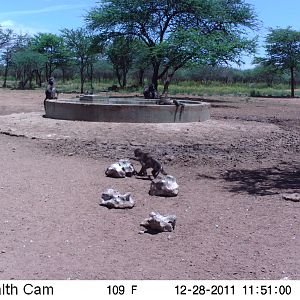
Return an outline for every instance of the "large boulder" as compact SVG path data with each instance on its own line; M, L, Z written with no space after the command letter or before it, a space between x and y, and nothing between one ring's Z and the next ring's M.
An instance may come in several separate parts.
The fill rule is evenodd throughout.
M103 192L101 197L100 204L101 206L105 206L109 208L120 208L118 209L132 208L135 204L133 199L132 198L130 193L125 193L127 194L122 195L117 191L113 189L109 189L104 192Z
M130 162L130 161L126 159L122 159L108 167L105 173L108 177L119 178L131 177L131 176L135 174L135 170L133 166Z
M145 219L140 225L147 229L150 232L170 232L174 230L176 221L176 216L174 215L160 215L159 213L151 212L149 216L149 218Z
M170 175L167 175L166 177L154 179L151 183L149 194L151 195L169 197L173 197L178 195L179 187L179 186L176 181L176 178Z

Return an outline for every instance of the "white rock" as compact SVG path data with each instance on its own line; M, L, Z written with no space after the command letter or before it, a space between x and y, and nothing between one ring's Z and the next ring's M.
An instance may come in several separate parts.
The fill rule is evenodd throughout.
M135 204L133 199L132 198L130 193L125 193L127 194L122 195L117 191L113 189L109 189L102 193L102 195L100 201L100 206L105 206L109 208L132 208Z
M159 196L172 197L177 196L179 190L179 186L176 181L176 178L170 175L168 175L163 178L158 179L154 179L151 183L149 194L152 195Z
M294 193L290 194L282 194L282 196L285 200L289 200L295 202L299 202L300 200L300 194L298 193Z
M114 163L109 167L107 169L105 172L105 173L108 177L119 178L131 177L135 172L135 170L133 166L130 162L130 161L126 159L122 159L115 163Z
M176 216L174 215L161 215L158 213L153 212L149 215L150 217L144 220L140 225L147 229L147 230L157 232L170 232L174 230L176 221Z

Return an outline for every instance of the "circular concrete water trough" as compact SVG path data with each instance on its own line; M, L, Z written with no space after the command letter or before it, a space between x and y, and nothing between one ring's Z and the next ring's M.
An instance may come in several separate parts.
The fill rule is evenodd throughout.
M174 105L158 105L155 100L151 100L139 98L106 98L92 95L74 99L62 100L45 100L45 117L56 119L101 122L138 123L171 123L178 122L180 123L205 121L210 119L210 104L201 102L181 100L177 100L183 105L178 106Z

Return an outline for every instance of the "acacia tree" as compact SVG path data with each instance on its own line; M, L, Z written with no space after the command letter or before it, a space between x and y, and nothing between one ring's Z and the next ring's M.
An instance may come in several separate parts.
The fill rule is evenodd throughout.
M32 82L35 74L41 70L44 66L47 59L46 56L30 49L23 49L16 52L12 54L12 64L16 72L16 79L20 79L18 87L24 90L28 84L30 89L34 88L33 87Z
M62 34L62 37L64 40L66 48L70 51L71 55L74 60L79 62L80 77L81 87L80 89L82 94L84 91L84 84L86 80L88 67L90 67L93 62L93 58L97 49L94 44L93 37L88 30L83 28L75 29L65 29L61 30Z
M10 42L11 38L11 36L13 32L11 29L3 29L0 24L0 49L1 49Z
M2 53L1 58L2 62L3 62L5 67L4 72L4 81L2 87L5 88L6 86L8 71L11 60L12 47L15 34L14 33L12 29L8 29L4 31L0 26L0 48Z
M153 69L152 82L157 89L159 79L167 77L165 89L177 70L192 62L200 64L213 64L232 61L240 62L241 51L252 52L255 44L246 34L246 29L254 28L256 24L256 18L252 7L241 0L165 0L161 1L145 0L104 0L89 12L86 17L88 26L106 39L111 39L117 36L129 36L140 39L149 50L149 58Z
M2 87L6 88L7 84L7 79L9 68L11 67L13 54L22 49L24 49L29 46L28 45L29 39L30 39L28 35L20 33L21 34L16 34L11 30L7 30L7 38L8 38L7 42L3 48L1 59L5 67L4 72L4 79Z
M295 97L295 71L300 62L300 32L292 29L289 27L285 29L275 28L277 29L270 28L269 33L266 38L266 58L257 59L261 65L270 65L274 67L279 70L284 71L289 70L290 74L291 97Z
M151 66L149 48L144 45L140 40L136 40L135 43L135 49L138 49L138 51L135 51L134 55L133 68L134 71L137 76L137 82L140 87L143 87L144 83L144 79L146 71L150 68L148 67Z
M112 64L116 74L120 87L124 88L127 84L127 75L129 70L132 65L134 57L134 49L135 45L134 41L124 37L116 37L108 48L107 51L107 55L109 60Z
M45 55L47 59L45 63L45 76L47 81L51 77L54 70L58 67L61 62L61 60L64 56L64 51L63 42L62 38L57 35L50 33L38 33L31 41L31 47L33 51L36 51L41 54Z

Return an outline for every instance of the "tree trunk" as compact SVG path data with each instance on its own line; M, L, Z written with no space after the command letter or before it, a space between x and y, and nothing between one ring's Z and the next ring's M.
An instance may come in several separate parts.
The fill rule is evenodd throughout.
M9 68L8 63L6 63L4 75L4 79L3 86L1 87L6 88L7 84L7 82L8 68Z
M90 85L91 89L91 93L93 93L94 89L93 84L94 74L93 74L94 72L93 63L91 63L90 68L90 80L91 84Z
M159 71L159 66L161 66L157 63L155 63L154 65L153 63L153 68L152 83L156 91L157 91L158 87Z
M36 72L37 80L38 82L37 83L40 88L42 87L42 71L41 73L38 69Z
M53 70L53 66L51 62L49 62L49 78L52 77Z
M167 98L168 96L169 87L170 81L171 81L173 76L175 72L174 72L170 74L167 74L167 77L165 81L164 82L164 87L163 91L162 96L163 97Z
M123 76L122 81L123 79L122 86L124 88L125 88L127 84L127 73L125 69L122 70L123 75L122 78Z
M290 82L291 88L291 97L294 98L295 96L295 84L294 71L294 67L292 67L290 68L291 76L291 84Z
M83 94L84 92L84 70L85 68L84 59L81 59L80 64L80 80L81 84L80 93Z
M162 95L162 97L168 97L169 86L172 79L175 73L175 72L180 68L176 66L176 67L173 68L172 72L169 73L169 70L166 71L166 80L164 82L164 89Z
M62 79L63 85L65 82L65 71L66 73L64 66L62 69Z
M81 67L80 74L80 80L81 84L80 89L80 93L83 94L84 92L84 73L83 75L84 72L82 68Z
M49 73L48 63L46 63L45 68L45 73L46 79L45 77L46 80L44 81L48 82L49 78L50 78Z
M122 86L121 76L119 68L116 68L115 70L118 82L120 86L121 88Z
M30 73L29 78L29 88L32 89L33 89L33 83L32 85L33 77L33 73L34 71Z
M139 75L137 76L139 76L138 83L140 87L143 87L144 83L144 71L145 73L144 69L140 69L139 71Z

